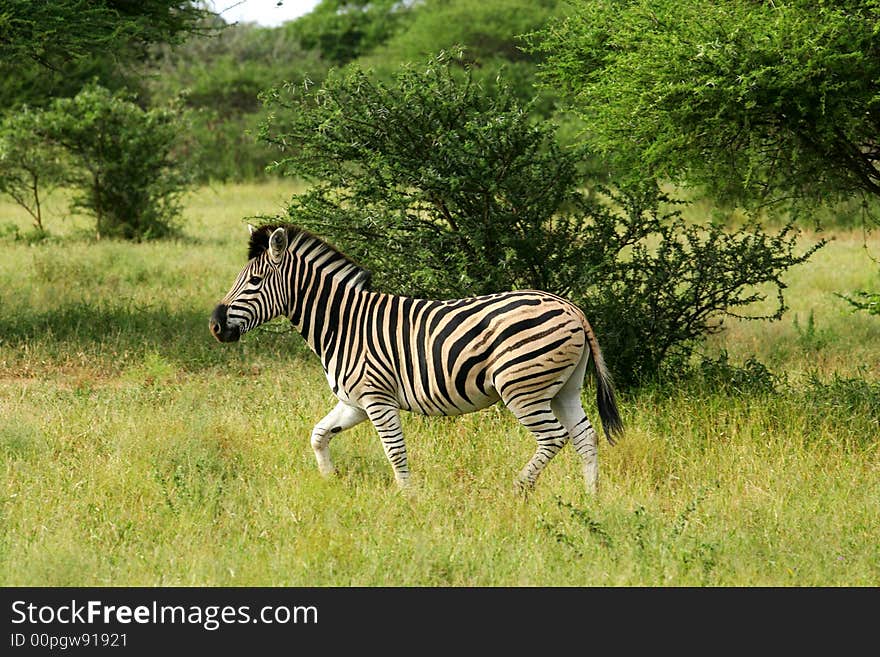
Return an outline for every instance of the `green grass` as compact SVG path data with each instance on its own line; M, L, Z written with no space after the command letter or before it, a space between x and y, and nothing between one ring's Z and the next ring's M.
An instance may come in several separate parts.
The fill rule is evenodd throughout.
M723 347L740 359L753 355L773 369L783 370L797 377L814 372L864 374L874 380L880 378L880 320L863 312L853 312L853 307L838 295L850 296L859 289L880 290L880 263L872 262L870 256L880 257L880 235L875 233L866 237L860 230L821 235L831 240L804 265L787 275L785 297L789 310L782 320L775 322L726 321L728 330L709 343L716 348ZM819 236L808 232L803 237L805 243L814 243ZM768 303L766 308L771 309L774 304Z
M527 501L513 494L513 478L534 450L534 442L502 406L460 418L403 417L416 489L412 496L398 493L378 440L367 424L334 439L332 451L341 475L326 481L318 474L308 439L312 425L334 405L319 366L294 333L257 332L236 345L217 345L207 333L207 317L243 262L247 236L241 217L277 211L295 188L277 183L200 190L188 200L185 233L179 240L148 244L91 241L86 217L47 220L52 239L37 242L0 240L0 576L3 585L865 585L880 585L880 327L878 319L855 313L833 293L880 286L877 266L864 256L861 232L838 232L833 242L788 278L790 311L780 323L736 322L705 346L710 356L726 349L733 364L755 356L783 378L775 392L726 381L724 367L702 379L625 394L620 404L629 432L616 448L601 447L600 497L586 496L577 457L568 447L552 462ZM12 206L0 204L0 225L27 232L27 220Z

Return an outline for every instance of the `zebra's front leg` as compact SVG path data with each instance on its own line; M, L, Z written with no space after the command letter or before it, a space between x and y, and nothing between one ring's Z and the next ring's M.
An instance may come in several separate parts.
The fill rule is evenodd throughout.
M329 414L324 417L314 428L311 435L311 445L314 450L320 473L326 476L334 473L335 469L330 458L329 445L330 441L333 436L358 424L367 418L366 413L361 409L344 402L340 401Z
M376 402L366 405L367 415L375 427L381 440L386 455L393 469L396 482L402 488L408 488L410 474L408 466L406 448L403 435L401 422L398 408L387 403Z

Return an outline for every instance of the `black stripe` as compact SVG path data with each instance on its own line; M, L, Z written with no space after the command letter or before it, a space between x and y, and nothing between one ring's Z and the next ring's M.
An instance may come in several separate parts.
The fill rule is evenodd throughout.
M505 390L514 385L534 379L543 378L549 375L562 371L571 367L570 363L560 367L549 369L541 369L533 373L527 374L512 380L508 381L498 389L499 394L503 396Z
M319 291L313 305L314 327L312 334L314 336L313 343L315 350L319 357L323 357L323 345L321 344L328 315L328 308L333 285L333 278L324 271L319 278Z
M426 334L427 324L427 318L429 314L440 306L440 302L430 301L424 301L423 311L418 318L418 326L416 342L415 346L416 356L418 360L420 377L422 392L426 401L427 401L439 411L443 413L443 407L438 404L432 397L432 389L430 385L429 362L427 350L428 347Z
M316 276L316 272L314 266L310 263L305 263L305 276L303 284L301 288L301 296L300 323L302 336L311 344L309 327L311 322L311 316L314 311L314 301L316 292L313 286L313 280Z
M373 319L375 323L374 340L377 351L382 351L383 363L393 371L396 364L390 353L389 348L384 338L384 315L389 306L390 296L382 294L376 306Z
M536 328L542 324L563 313L564 309L556 309L548 311L537 317L529 318L510 325L499 334L486 349L464 361L460 367L463 371L468 371L478 364L486 360L491 354L496 353L499 347L512 336L520 332Z
M389 357L394 371L397 384L395 388L402 388L400 381L402 374L398 341L400 333L399 332L402 301L400 297L391 297L389 302L388 313L388 324L387 328Z
M455 389L463 398L468 399L465 393L466 384L472 369L483 362L469 358L455 372L454 381ZM495 374L512 365L543 354L556 348L565 342L569 338L564 338L559 341L543 347L530 353L518 357L497 370ZM449 364L450 373L452 373L454 360L464 349L466 345L463 339L473 332L469 332L452 347L458 347L458 355L450 353ZM486 395L484 384L486 372L484 368L477 376L478 389ZM519 307L522 302L499 309L506 311ZM482 352L488 357L491 352ZM476 335L471 336L472 340Z
M564 337L556 341L543 345L537 349L523 354L506 362L500 367L495 370L494 374L497 378L498 375L511 367L524 363L556 349L566 343L571 337ZM514 346L511 351L517 349Z

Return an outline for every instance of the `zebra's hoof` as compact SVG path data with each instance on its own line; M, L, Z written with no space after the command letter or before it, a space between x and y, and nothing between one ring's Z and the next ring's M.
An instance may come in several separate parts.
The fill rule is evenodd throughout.
M528 482L518 478L514 482L514 494L519 497L523 499L528 499L529 495L533 491L534 485Z
M413 483L410 479L402 480L398 479L396 482L397 493L405 498L412 499L418 494L418 486Z

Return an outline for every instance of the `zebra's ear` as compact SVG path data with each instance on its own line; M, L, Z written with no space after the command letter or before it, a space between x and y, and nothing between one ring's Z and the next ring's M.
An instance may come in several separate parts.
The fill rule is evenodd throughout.
M252 235L257 231L256 227L249 223L247 225L249 234Z
M276 264L280 263L282 257L288 246L288 239L287 232L285 227L279 227L272 232L269 239L269 257L272 262Z

